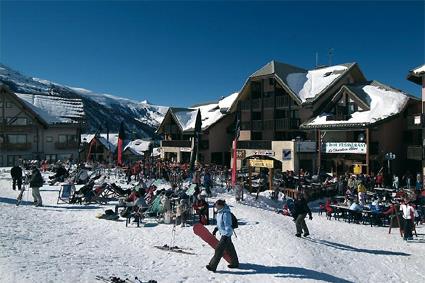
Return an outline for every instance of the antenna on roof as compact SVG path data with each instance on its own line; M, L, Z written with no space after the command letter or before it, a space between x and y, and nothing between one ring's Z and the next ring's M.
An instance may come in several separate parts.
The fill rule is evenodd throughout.
M332 58L334 50L333 48L330 48L328 51L329 62L329 66L333 65L332 64Z
M319 55L317 51L316 52L316 62L315 67L317 68L318 67Z

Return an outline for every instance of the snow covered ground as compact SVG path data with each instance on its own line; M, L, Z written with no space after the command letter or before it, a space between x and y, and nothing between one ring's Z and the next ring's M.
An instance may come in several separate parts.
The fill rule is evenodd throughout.
M154 279L160 282L295 282L299 281L314 282L425 282L425 247L424 226L417 227L419 238L408 244L401 239L397 229L392 234L388 234L388 228L374 227L327 220L325 216L319 216L315 212L313 221L306 220L312 237L308 239L294 237L295 226L290 217L279 215L273 211L273 202L262 197L259 202L249 196L244 203L236 203L229 194L219 194L225 198L240 221L240 226L236 231L238 237L233 239L241 264L240 269L228 269L225 262L221 262L216 273L207 272L205 266L214 252L192 233L192 227L176 227L175 245L190 249L197 255L187 255L167 252L156 249L154 245L171 244L173 225L151 223L138 229L134 224L126 229L124 220L114 221L98 219L94 215L113 206L55 204L59 187L44 186L41 192L45 207L37 208L31 205L32 197L25 194L21 206L15 207L16 192L11 190L9 174L0 170L0 267L0 282L95 282L96 275L134 278L136 276L144 280Z

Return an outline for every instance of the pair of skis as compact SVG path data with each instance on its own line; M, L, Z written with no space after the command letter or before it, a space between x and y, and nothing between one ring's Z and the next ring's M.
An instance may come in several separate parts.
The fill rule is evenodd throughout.
M100 275L96 276L96 280L101 281L107 283L157 283L157 281L155 280L143 281L136 277L132 280L128 278L122 279L118 277L114 276L111 276L107 278L103 276L98 276Z

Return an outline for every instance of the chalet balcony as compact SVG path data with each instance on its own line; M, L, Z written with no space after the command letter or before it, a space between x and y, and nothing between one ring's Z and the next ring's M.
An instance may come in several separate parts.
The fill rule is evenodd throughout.
M422 160L423 156L423 150L422 146L416 145L409 145L407 148L407 159L414 160Z
M423 124L424 118L422 114L417 114L415 115L407 116L406 120L407 122L407 129L410 130L418 130L423 128Z
M284 118L282 119L276 119L276 130L283 130L294 129L298 129L300 124L300 119L296 119Z
M274 128L274 120L264 120L263 125L264 130L273 130Z
M7 150L12 150L21 151L30 150L32 147L32 143L2 143L4 144L0 144L1 148Z
M291 100L289 96L276 96L276 108L289 108L289 107L291 104Z
M241 130L251 130L251 123L249 122L241 122Z
M167 141L163 140L165 141L161 141L161 147L190 147L192 146L192 142L189 140L171 140Z
M240 149L266 149L268 150L272 148L272 144L271 141L263 140L255 140L251 141L238 141L237 147Z
M75 141L76 142L68 142L64 143L56 142L55 144L55 148L59 150L70 149L78 149L79 147L79 142Z

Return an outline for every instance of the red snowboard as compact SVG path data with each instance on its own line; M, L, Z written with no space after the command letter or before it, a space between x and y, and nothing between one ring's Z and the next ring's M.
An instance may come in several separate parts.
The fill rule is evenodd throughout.
M203 225L200 223L198 223L193 226L193 229L194 233L207 243L213 248L215 249L219 242L215 236ZM223 257L230 265L231 263L231 259L225 250Z

